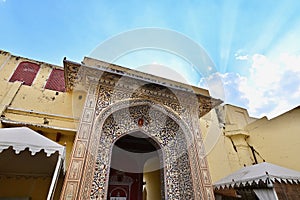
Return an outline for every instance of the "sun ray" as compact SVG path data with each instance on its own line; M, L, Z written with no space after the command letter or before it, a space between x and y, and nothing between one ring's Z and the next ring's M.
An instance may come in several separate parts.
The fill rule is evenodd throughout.
M239 8L239 3L237 3L237 1L230 0L232 1L226 1L223 6L222 8L221 15L222 19L221 20L221 27L219 39L220 39L220 67L219 65L220 72L226 72L231 52L231 47L235 31Z

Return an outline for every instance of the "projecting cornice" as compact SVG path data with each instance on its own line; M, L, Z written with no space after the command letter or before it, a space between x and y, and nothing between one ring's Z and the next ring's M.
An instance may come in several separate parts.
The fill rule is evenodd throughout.
M63 61L64 67L64 74L65 84L66 90L67 92L72 91L75 85L78 81L78 72L81 66L81 64L70 61L67 61L65 57Z
M64 59L65 80L66 90L71 91L79 85L87 85L91 83L91 81L104 87L106 87L107 93L122 96L121 98L149 98L167 105L173 109L179 114L183 112L185 108L182 104L189 106L195 106L195 104L199 104L199 117L203 116L215 107L221 104L221 100L212 98L207 90L167 79L130 69L113 64L89 58L85 58L82 64L69 61Z

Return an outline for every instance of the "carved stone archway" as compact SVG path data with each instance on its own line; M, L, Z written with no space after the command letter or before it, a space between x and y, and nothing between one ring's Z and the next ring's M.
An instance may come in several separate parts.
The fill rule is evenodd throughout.
M89 198L96 199L102 196L106 198L107 187L107 183L109 171L111 153L114 142L119 138L130 132L137 131L141 131L145 133L150 137L156 140L162 148L162 151L164 155L164 183L165 195L166 199L194 199L194 196L189 155L194 152L187 152L187 142L185 137L185 133L188 129L179 118L166 109L158 106L149 100L130 100L130 107L121 108L129 104L126 102L122 102L112 106L103 112L103 115L100 115L96 121L95 133L100 131L102 134L92 134L98 136L92 139L94 141L98 141L97 147L98 151L90 153L96 154L95 168L93 176L93 184L91 190L91 195L82 197L85 199ZM142 118L145 122L141 128L138 124L138 120ZM93 162L91 159L87 162ZM88 151L93 151L92 149Z
M106 199L107 193L111 152L114 142L119 138L133 131L141 131L156 140L163 150L164 158L164 179L165 199L214 199L211 183L199 126L199 118L221 102L201 93L193 93L193 87L168 80L125 69L121 67L98 61L106 67L90 68L86 66L64 60L65 67L67 90L74 90L76 84L87 90L87 97L77 135L74 144L70 166L67 172L62 192L61 199L71 200L84 199ZM139 119L143 119L143 126L139 125Z

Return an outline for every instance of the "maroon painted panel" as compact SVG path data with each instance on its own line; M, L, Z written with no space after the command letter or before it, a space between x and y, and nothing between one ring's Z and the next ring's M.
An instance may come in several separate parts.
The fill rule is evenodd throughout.
M64 74L64 70L58 69L53 69L47 81L45 88L48 89L56 91L65 92L65 87Z
M110 177L108 191L107 198L108 200L113 199L118 199L113 197L127 197L125 198L121 198L119 199L133 200L142 200L143 198L143 175L142 173L138 173L122 172L118 170L111 168L110 169ZM120 179L116 181L120 184L111 183L111 177L115 176L119 176L116 174L121 174ZM129 177L134 181L130 184L126 183L123 179L125 177Z
M31 86L34 79L40 68L40 67L38 64L29 62L25 61L27 62L21 62L18 66L13 75L10 79L9 82L20 81L25 85Z

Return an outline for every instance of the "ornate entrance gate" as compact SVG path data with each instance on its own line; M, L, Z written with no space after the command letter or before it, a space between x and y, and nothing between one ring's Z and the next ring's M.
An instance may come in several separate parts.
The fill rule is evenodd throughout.
M61 198L69 200L78 199L95 199L120 198L131 200L130 195L133 191L129 189L139 178L130 180L130 176L124 175L119 177L127 177L126 187L116 187L115 196L110 196L114 191L109 187L113 181L118 181L118 173L109 175L113 167L112 154L114 145L117 140L133 132L140 132L152 139L159 145L160 164L162 168L161 193L161 199L213 199L213 193L199 127L199 118L221 102L212 98L203 90L157 77L126 69L103 62L87 59L84 63L93 65L97 64L97 69L67 61L64 61L68 90L87 90L86 101L74 146L71 161L66 176ZM120 186L123 180L119 179ZM125 165L130 165L129 160ZM116 169L121 173L121 169Z

